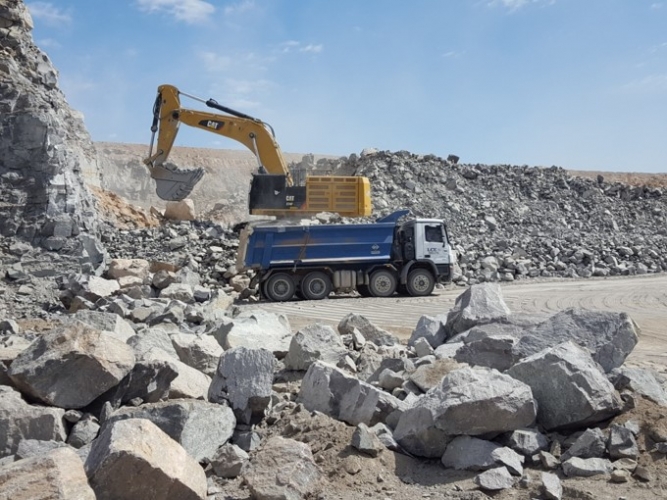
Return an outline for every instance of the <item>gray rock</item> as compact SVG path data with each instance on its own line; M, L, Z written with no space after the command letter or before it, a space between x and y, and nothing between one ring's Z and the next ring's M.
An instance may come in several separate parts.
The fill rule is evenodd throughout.
M366 317L354 313L350 313L343 318L338 325L338 330L341 335L351 334L355 328L361 333L366 341L372 342L379 346L391 346L399 343L398 338L386 331L372 324Z
M246 465L249 461L249 455L239 447L233 444L225 444L218 449L211 460L211 465L215 474L220 477L225 478L234 478L240 475Z
M288 370L304 371L308 369L311 364L317 360L336 365L347 355L347 350L344 345L340 336L331 326L320 324L315 324L306 327L298 331L292 338L288 353L284 360L285 366Z
M463 434L470 435L480 435L510 431L526 427L534 422L537 409L530 388L517 380L493 370L482 368L464 368L454 371L445 376L439 385L420 398L411 408L405 410L398 423L394 432L394 437L400 445L414 455L426 457L434 457L441 456L452 437Z
M440 384L443 378L451 372L465 366L449 359L438 359L434 362L420 366L409 376L409 380L411 381L424 392L426 392Z
M514 480L510 474L506 467L499 467L485 471L474 478L474 482L483 490L490 491L498 491L512 487L514 483Z
M386 367L380 374L378 381L380 387L390 392L397 388L402 386L405 381L401 375Z
M207 375L213 377L215 373L220 357L224 351L217 341L213 337L206 335L178 334L172 334L170 337L173 346L180 360L187 365L198 370Z
M290 439L279 437L270 438L256 455L250 465L242 476L250 491L253 498L260 500L294 500L304 498L314 498L322 489L323 474L314 462L311 450L307 444Z
M117 339L126 343L129 338L135 335L135 331L130 324L117 314L107 312L82 310L73 315L73 318L89 326L94 329L100 330Z
M414 350L418 357L435 356L435 351L429 342L425 337L421 337L414 341L413 346Z
M513 352L513 348L517 341L517 339L511 336L499 336L487 337L479 340L466 343L461 348L457 350L454 356L454 360L474 366L483 366L496 369L500 371L505 371L515 363L517 359Z
M550 453L545 451L540 451L538 455L539 455L539 460L543 467L549 470L553 470L557 468L560 464L560 460Z
M53 450L60 448L71 448L69 445L61 441L47 441L35 439L22 439L18 445L15 455L16 460L21 460L33 457L42 456Z
M592 458L584 459L576 457L573 457L562 463L563 472L569 477L588 477L601 474L610 474L613 470L612 464L609 460L601 458Z
M379 422L388 423L394 422L403 410L404 406L400 400L369 384L348 375L338 368L318 361L311 365L303 379L298 399L309 411L319 411L336 419L355 425L363 423L371 426Z
M538 403L538 421L547 429L582 426L605 420L620 412L621 402L613 387L587 352L570 341L524 359L509 369L508 374L530 386Z
M485 283L471 286L457 298L455 304L448 314L445 328L446 328L448 338L465 331L475 326L499 321L512 313L504 301L500 285L493 283Z
M131 348L117 339L89 327L81 323L72 323L55 329L39 337L15 359L8 373L13 382L20 390L48 404L68 409L82 408L90 403L106 391L119 383L130 371L134 365L135 358Z
M203 373L174 358L167 353L158 348L153 348L144 355L143 360L149 362L153 361L162 362L167 362L170 366L177 374L176 378L170 382L168 395L169 399L176 399L180 398L191 399L207 399L209 388L211 384L211 378Z
M131 346L136 354L137 358L142 358L150 351L155 348L159 348L166 353L173 359L178 360L179 356L171 340L171 333L164 326L154 326L143 330L127 340L127 344Z
M458 350L462 348L465 344L462 342L449 342L442 345L435 349L435 356L439 359L454 359Z
M97 437L100 427L100 426L96 418L91 415L88 415L76 423L71 430L66 443L74 448L78 449L92 442Z
M170 360L157 360L139 360L128 375L108 394L108 400L114 408L133 400L140 399L147 404L168 399L172 383L179 375L178 367Z
M168 500L202 500L206 498L207 488L206 477L202 468L181 446L149 420L136 418L116 421L109 425L105 425L99 437L95 440L85 463L85 467L90 483L99 500L119 498L134 499L158 498Z
M559 477L555 474L546 472L542 472L541 477L543 492L545 496L548 500L562 500L563 489Z
M191 304L195 302L194 293L192 288L189 284L179 283L173 283L160 291L160 298L165 299L177 300L186 304Z
M273 377L273 372L275 361L273 354L265 349L254 349L243 347L236 347L224 352L220 359L217 370L209 389L209 400L213 402L228 402L240 423L253 424L261 421L271 401Z
M0 498L16 500L96 500L96 495L89 485L82 461L72 449L68 447L51 450L45 453L20 460L0 468Z
M263 348L273 352L278 358L283 358L289 350L292 334L290 326L286 316L271 313L261 310L248 310L233 319L226 319L219 321L215 328L208 333L214 336L220 345L226 350L241 346L253 349Z
M261 436L257 432L253 431L244 431L236 430L232 438L232 443L236 445L244 451L249 452L254 450L259 447L262 441Z
M655 376L650 370L641 368L623 366L609 375L616 389L620 391L627 389L644 396L662 406L667 406L667 392L657 380Z
M371 429L366 425L360 422L357 426L353 434L351 443L353 448L369 456L376 457L383 451L384 445Z
M114 412L105 423L105 427L121 420L142 418L149 420L182 446L188 453L192 457L199 462L212 459L215 455L217 450L231 438L236 424L236 420L231 409L227 406L196 400L177 400L144 405L135 408L129 407L124 407Z
M606 440L602 431L598 428L592 428L584 431L574 442L566 452L561 455L561 460L565 461L572 457L587 458L603 458L606 452Z
M594 360L601 365L604 371L608 372L621 366L627 357L631 353L638 341L639 329L626 313L597 312L574 309L569 309L556 314L543 323L527 331L525 336L518 342L514 349L515 354L519 357L527 357L545 349L550 348L567 341L571 341L589 350Z
M549 443L547 437L538 431L533 429L518 429L511 433L508 440L508 446L514 450L526 456L531 456L536 454L540 451L548 449Z
M508 448L502 447L492 442L468 436L458 436L449 443L441 459L442 464L447 468L452 468L458 470L485 470L501 466L509 467L513 473L520 476L523 472L522 459L517 453Z
M408 342L408 346L414 346L418 339L425 339L434 350L446 341L445 323L447 319L446 315L442 315L434 317L424 315L419 320Z
M639 454L638 446L634 435L631 430L619 425L612 425L610 430L609 443L608 442L609 456L613 459L621 459L626 458L635 459Z

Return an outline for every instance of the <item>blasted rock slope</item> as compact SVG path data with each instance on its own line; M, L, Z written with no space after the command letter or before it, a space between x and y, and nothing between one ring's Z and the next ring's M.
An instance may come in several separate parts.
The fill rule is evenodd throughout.
M96 161L96 154L81 115L70 108L58 86L58 74L48 57L33 43L32 34L33 22L23 1L3 0L0 4L0 200L0 225L2 236L9 237L15 236L44 248L90 259L92 266L96 265L95 235L98 222L93 200L85 184L100 185L101 181Z

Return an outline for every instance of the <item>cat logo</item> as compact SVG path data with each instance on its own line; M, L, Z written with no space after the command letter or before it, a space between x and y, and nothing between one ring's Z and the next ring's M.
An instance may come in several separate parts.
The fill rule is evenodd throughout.
M219 130L223 127L225 122L221 121L213 120L200 120L199 125L206 128L215 130Z

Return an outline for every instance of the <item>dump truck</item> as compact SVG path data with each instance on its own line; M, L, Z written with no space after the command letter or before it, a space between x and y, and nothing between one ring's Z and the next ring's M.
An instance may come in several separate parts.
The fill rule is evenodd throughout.
M251 287L258 287L262 297L271 301L287 301L297 297L309 300L319 300L328 297L331 292L350 292L355 290L364 297L388 297L397 292L413 296L431 295L437 282L450 282L455 256L452 250L445 221L437 219L414 219L401 221L409 212L402 209L372 223L357 224L248 226L242 230L237 258L237 269L254 270Z

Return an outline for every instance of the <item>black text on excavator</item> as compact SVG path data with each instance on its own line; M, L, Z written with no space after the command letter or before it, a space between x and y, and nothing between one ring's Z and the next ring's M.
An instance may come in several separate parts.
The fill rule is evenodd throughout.
M311 176L306 178L305 186L295 186L271 126L260 120L221 105L212 99L205 100L185 93L170 85L159 86L153 112L153 120L149 156L144 161L156 183L156 191L160 198L172 201L181 200L188 196L204 174L204 169L182 170L166 162L175 140L180 123L228 137L244 144L257 158L259 165L258 172L252 178L249 199L249 213L256 215L273 215L277 216L308 215L323 212L331 212L350 217L370 216L371 212L370 185L368 178L356 176ZM180 95L199 101L210 107L227 114L219 114L181 108ZM158 136L155 154L153 150L156 132Z

